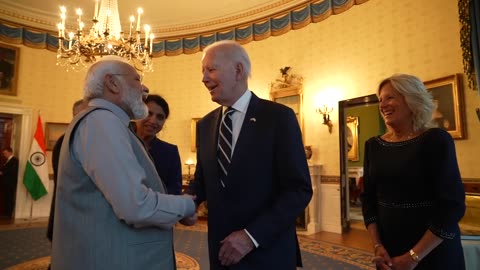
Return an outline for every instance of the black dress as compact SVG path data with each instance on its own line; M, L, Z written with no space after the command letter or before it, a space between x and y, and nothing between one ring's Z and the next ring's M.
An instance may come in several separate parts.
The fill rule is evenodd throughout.
M444 239L442 243L429 253L418 265L416 269L465 269L463 253L460 239L459 220L463 217L465 210L465 194L458 167L453 140L447 132L438 128L432 128L415 138L401 142L388 142L378 137L369 138L365 146L364 171L364 192L362 196L364 221L366 226L372 223L377 224L382 243L391 257L399 256L409 251L417 243L427 230Z

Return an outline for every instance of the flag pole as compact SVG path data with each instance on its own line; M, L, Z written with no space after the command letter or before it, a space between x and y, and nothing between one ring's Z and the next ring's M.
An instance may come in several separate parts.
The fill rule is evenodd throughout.
M33 218L33 201L42 197L48 193L46 189L49 180L45 144L42 121L39 114L37 118L37 123L31 146L29 153L29 159L28 157L24 176L23 183L30 195L31 200L30 209L30 222Z
M31 203L30 212L30 216L29 221L31 222L33 218L33 203L34 201L32 197L31 199Z
M26 221L31 222L31 221L33 217L33 199L32 199L28 190L26 190L26 198L31 198L30 209L28 218L25 218L22 220Z

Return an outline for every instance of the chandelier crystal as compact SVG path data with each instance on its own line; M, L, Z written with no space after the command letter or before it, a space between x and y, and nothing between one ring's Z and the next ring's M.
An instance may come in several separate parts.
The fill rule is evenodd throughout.
M136 27L134 30L135 17L130 15L129 32L127 37L123 31L122 32L117 0L96 0L93 19L93 23L90 29L85 29L85 25L81 18L83 13L81 9L76 9L77 21L75 32L70 32L66 36L66 7L60 6L61 15L60 13L61 22L57 25L58 29L58 40L59 46L57 52L57 65L66 67L67 71L72 70L78 71L83 69L94 62L100 57L107 55L115 55L123 57L139 71L143 73L153 71L152 61L151 57L153 46L154 35L150 33L150 25L144 25L144 41L142 44L141 35L140 23L143 10L138 7L137 14Z

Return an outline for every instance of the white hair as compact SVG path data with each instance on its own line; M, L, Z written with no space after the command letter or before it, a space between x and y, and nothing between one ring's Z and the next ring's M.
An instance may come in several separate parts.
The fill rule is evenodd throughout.
M203 56L211 49L216 48L220 48L221 52L231 61L234 63L241 63L244 68L243 71L243 75L245 79L251 77L251 62L249 57L246 51L240 44L235 41L231 40L222 40L209 45L205 48L203 52Z
M100 60L99 60L91 65L87 71L84 83L84 98L86 101L103 96L104 85L103 80L105 75L119 73L120 71L120 67L123 63L129 65L127 61L123 57L112 55L102 57Z

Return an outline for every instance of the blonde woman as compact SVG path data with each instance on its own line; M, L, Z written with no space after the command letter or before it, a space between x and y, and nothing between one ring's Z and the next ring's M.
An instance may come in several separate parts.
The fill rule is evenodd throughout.
M458 222L463 217L465 210L465 194L461 180L455 152L455 146L449 133L439 128L432 127L432 112L435 107L432 97L426 90L422 82L415 76L400 74L387 78L380 83L377 92L381 114L387 127L387 133L367 140L365 147L364 170L364 192L362 196L364 221L373 242L375 255L373 261L378 269L465 269Z

